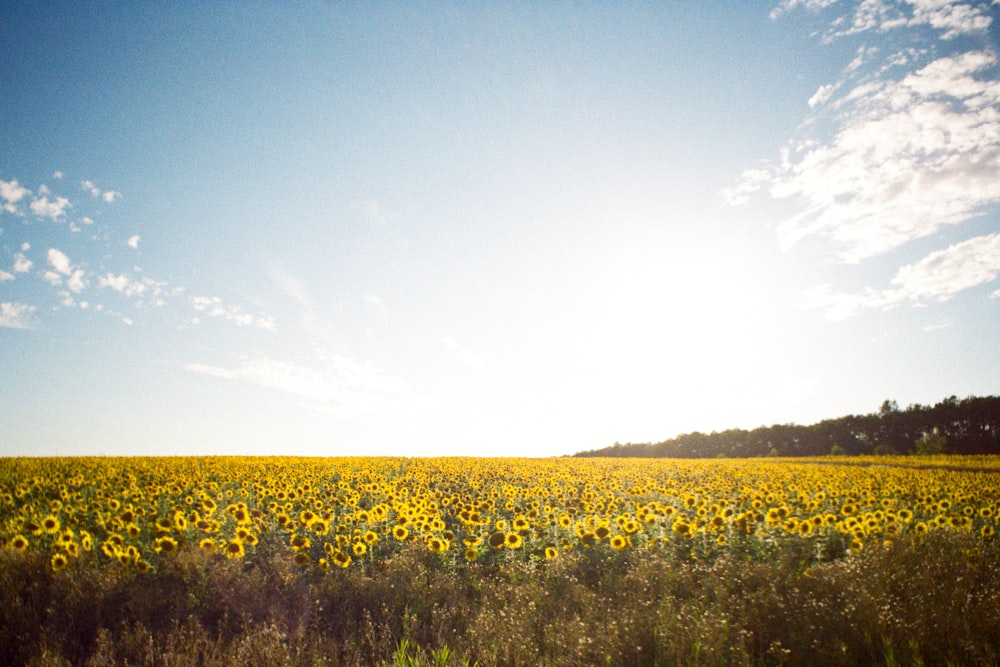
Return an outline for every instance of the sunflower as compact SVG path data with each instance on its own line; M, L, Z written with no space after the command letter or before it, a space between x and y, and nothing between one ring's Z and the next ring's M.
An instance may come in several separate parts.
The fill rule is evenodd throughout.
M432 553L442 553L448 550L449 546L448 541L441 538L433 537L428 542L428 547Z
M544 551L544 553L546 560L551 560L555 559L558 555L558 550L553 546L547 546Z
M28 548L29 544L28 540L22 535L18 534L10 541L9 545L16 551L23 553Z
M510 532L505 535L504 542L506 547L512 549L518 549L523 545L523 541L519 533L515 532Z
M205 551L211 552L215 550L216 546L215 541L211 538L203 538L199 543L199 548Z
M68 559L66 555L62 553L57 553L52 556L50 561L51 567L54 572L57 572L65 568L68 564Z
M673 532L680 534L678 535L690 536L692 532L691 529L691 525L682 518L679 518L673 523L672 528Z
M722 533L717 537L716 542L718 546L723 547L728 544L728 539L726 534Z
M230 541L224 544L223 550L227 558L233 559L238 558L242 558L245 554L244 545L238 541Z
M473 547L469 547L464 550L463 556L467 562L473 562L477 560L479 554L477 549Z
M612 548L618 551L625 550L628 546L628 541L626 537L622 535L614 535L610 540L610 544Z
M395 539L399 541L405 540L408 536L409 532L407 528L403 525L396 525L392 530L392 534Z
M351 564L352 560L350 556L339 550L336 550L332 556L334 564L342 568L347 568Z
M491 547L495 549L501 549L505 546L506 540L506 534L499 532L495 532L490 535L488 541Z
M154 541L154 548L156 552L170 555L176 552L178 548L178 542L170 537L166 536L158 538Z
M302 535L294 534L290 539L290 545L294 551L299 551L304 550L309 548L311 544L310 540Z
M310 562L310 558L308 554L302 551L294 553L293 559L293 563L299 567L303 567Z
M55 516L50 514L44 517L41 522L41 527L44 532L48 534L54 534L58 532L61 526L59 519Z
M366 544L362 541L357 541L352 544L351 548L355 556L359 557L364 555L367 550Z

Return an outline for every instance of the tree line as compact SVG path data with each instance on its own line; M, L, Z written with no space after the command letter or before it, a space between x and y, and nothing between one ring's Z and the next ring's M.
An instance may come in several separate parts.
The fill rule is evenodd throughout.
M1000 397L969 397L961 400L952 396L932 406L915 404L901 410L895 400L884 400L878 412L862 415L852 415L826 420L807 426L792 424L772 425L751 430L737 429L708 433L693 432L656 443L616 443L609 447L576 453L577 457L703 458L726 457L738 458L771 456L878 455L918 453L1000 454Z

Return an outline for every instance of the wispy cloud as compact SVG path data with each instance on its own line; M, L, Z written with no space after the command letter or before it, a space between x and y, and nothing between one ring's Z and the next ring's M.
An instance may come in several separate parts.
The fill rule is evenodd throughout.
M137 249L139 245L141 238L139 235L134 235L129 237L126 241L127 246L133 249Z
M112 203L122 197L121 193L113 190L103 191L99 188L90 180L85 180L81 182L81 187L88 192L94 197L102 200L107 203Z
M392 407L407 395L407 385L401 378L388 374L370 362L358 362L340 355L308 362L296 362L267 358L245 358L235 367L229 368L199 363L188 363L183 366L187 372L249 383L305 399L319 406L333 411L344 417L369 417L397 409Z
M994 281L1000 276L1000 233L976 237L929 254L918 262L901 267L891 280L892 287L881 289L868 288L860 293L835 292L828 284L807 291L805 307L825 310L827 318L833 320L845 319L864 309L887 309L903 303L920 304L930 301L945 301L964 290Z
M481 370L484 365L483 357L472 350L462 346L452 336L444 336L439 339L442 344L456 356L462 363L475 370Z
M866 0L856 3L821 0L785 0L772 13L772 19L799 8L816 13L826 22L825 40L876 31L889 48L860 47L835 81L821 83L807 102L809 109L798 136L786 143L775 163L745 171L738 183L722 193L731 205L747 205L755 193L766 193L771 199L791 201L799 210L774 226L778 240L786 250L810 235L824 240L836 258L846 263L860 263L995 210L1000 202L1000 83L997 54L991 49L970 48L955 37L984 33L993 20L986 5L946 0ZM960 242L897 269L890 285L846 292L827 284L806 291L807 307L822 309L829 319L843 319L864 310L946 300L958 292L994 280L998 273L996 234ZM897 30L895 41L885 35Z
M33 328L33 314L36 309L35 306L22 303L12 302L0 302L0 328L23 329L29 329Z
M261 314L255 315L245 312L241 307L224 303L220 297L210 296L195 296L190 300L195 310L209 317L221 318L240 326L251 326L263 329L274 329L276 325L275 320L270 316Z
M951 40L963 35L981 33L991 25L991 18L984 3L971 3L960 0L865 0L861 2L841 2L837 0L784 0L771 13L771 18L776 19L785 13L799 7L817 13L834 6L848 6L848 12L834 18L825 36L826 41L839 37L873 30L883 32L901 28L927 26L939 31L943 40Z
M802 212L782 222L776 229L785 248L814 233L828 239L841 259L853 263L887 252L911 240L934 233L943 226L963 223L1000 200L1000 81L983 77L998 61L993 53L976 51L936 60L897 81L865 82L851 89L837 104L844 110L839 130L829 142L807 138L785 147L780 165L768 171L758 169L745 173L742 183L727 193L732 204L745 202L751 192L765 187L773 198L794 198L803 205Z

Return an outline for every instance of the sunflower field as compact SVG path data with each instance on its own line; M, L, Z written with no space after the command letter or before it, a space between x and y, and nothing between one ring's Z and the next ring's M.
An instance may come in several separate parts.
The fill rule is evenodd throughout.
M56 664L123 663L162 664L196 649L201 664L226 664L240 644L290 664L437 664L443 660L457 664L773 664L798 662L805 650L831 664L943 658L997 664L996 619L980 629L970 617L1000 606L1000 583L985 564L995 562L1000 518L1000 457L935 457L755 460L203 457L0 459L0 590L9 618L33 621L5 623L6 664L54 654ZM907 582L906 567L928 570L934 557L950 576L968 566L976 588L965 602L952 598L972 581ZM928 604L954 612L955 635L931 634ZM782 628L775 618L815 618L812 627ZM778 605L766 619L746 601ZM153 649L128 648L148 633ZM603 628L589 611L607 606ZM851 586L875 599L851 601ZM717 624L696 631L707 611ZM518 627L518 641L498 636ZM113 603L133 614L116 618ZM616 601L639 607L617 610ZM673 588L690 579L687 592Z

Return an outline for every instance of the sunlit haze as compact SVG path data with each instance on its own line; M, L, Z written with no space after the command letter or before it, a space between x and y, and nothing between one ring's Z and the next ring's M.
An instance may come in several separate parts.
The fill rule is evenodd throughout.
M0 32L0 455L278 454L551 456L627 442L659 441L686 432L745 428L874 412L885 398L905 405L1000 391L1000 2L787 0L783 2L531 3L5 3Z

